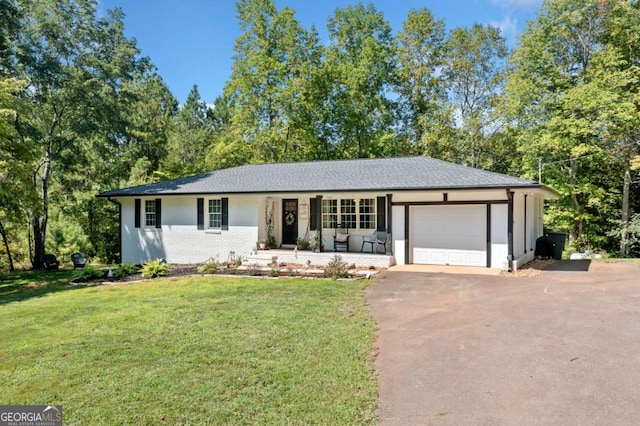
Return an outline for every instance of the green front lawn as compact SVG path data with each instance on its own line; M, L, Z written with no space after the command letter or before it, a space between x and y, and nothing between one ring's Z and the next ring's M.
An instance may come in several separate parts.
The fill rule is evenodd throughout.
M81 424L375 424L377 385L372 367L374 328L363 299L364 281L284 280L215 277L162 279L138 283L79 288L65 284L69 272L46 274L23 273L0 275L0 404L62 404L65 425Z

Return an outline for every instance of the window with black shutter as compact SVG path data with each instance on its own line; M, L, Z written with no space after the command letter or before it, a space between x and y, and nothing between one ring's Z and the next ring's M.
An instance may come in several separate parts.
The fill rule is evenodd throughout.
M162 224L161 217L161 199L155 199L155 206L156 212L155 223L155 227L157 228L161 228L161 222Z
M310 201L310 219L309 226L310 230L317 230L318 216L317 198L311 198Z
M135 199L134 201L135 205L134 212L135 217L134 220L135 228L140 228L141 226L141 199Z
M223 198L221 199L222 203L222 230L228 230L229 228L229 221L228 202L228 198Z
M204 198L197 198L197 229L200 230L204 230Z
M377 226L376 231L387 231L386 220L386 197L377 197L377 206L376 210L377 218Z

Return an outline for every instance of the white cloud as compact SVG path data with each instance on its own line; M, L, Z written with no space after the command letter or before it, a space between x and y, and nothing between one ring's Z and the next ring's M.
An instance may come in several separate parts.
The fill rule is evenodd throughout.
M501 35L506 38L510 38L518 33L518 20L508 15L503 18L502 22L492 21L489 22L490 25L500 29Z

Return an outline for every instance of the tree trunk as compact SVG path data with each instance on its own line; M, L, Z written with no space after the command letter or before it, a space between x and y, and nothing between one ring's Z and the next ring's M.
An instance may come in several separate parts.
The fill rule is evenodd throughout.
M621 225L620 252L623 257L628 257L629 253L629 248L628 237L629 232L628 228L629 224L629 195L631 182L630 163L630 158L629 151L625 149L625 155L624 164L625 168L624 173L623 191L622 198Z
M14 266L11 254L7 236L2 221L0 221L0 234L2 237L9 263L9 269L12 273L14 270Z
M51 155L52 151L51 140L49 139L45 148L45 157L42 162L44 168L42 174L40 185L42 204L42 210L40 215L35 214L32 220L34 247L32 266L35 269L44 269L44 261L47 225L48 221L48 181L50 177L51 169ZM38 182L37 171L33 181L37 185Z
M32 223L33 230L34 248L32 264L33 269L44 269L45 242L45 240L39 217L34 217Z

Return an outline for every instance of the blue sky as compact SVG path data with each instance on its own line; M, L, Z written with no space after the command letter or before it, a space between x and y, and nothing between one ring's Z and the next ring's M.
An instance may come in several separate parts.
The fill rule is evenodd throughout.
M142 54L151 58L158 71L180 103L184 102L193 84L197 84L203 100L210 104L219 95L230 76L235 38L240 34L236 18L235 0L98 0L101 12L120 6L125 14L125 34L135 38ZM525 24L537 14L543 0L372 0L376 9L382 12L396 34L400 29L411 9L428 8L436 18L444 21L448 29L471 26L475 22L494 25L501 28L511 47L516 43L518 34L524 29ZM357 3L357 1L335 0L275 0L278 9L287 6L295 10L297 19L308 29L314 23L322 38L326 40L326 22L336 9Z

